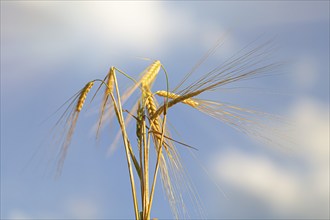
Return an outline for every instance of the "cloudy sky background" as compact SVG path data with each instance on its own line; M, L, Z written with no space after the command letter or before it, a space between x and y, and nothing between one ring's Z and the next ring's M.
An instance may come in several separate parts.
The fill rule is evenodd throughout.
M109 153L109 144L115 135L109 126L105 130L101 142L96 146L91 128L96 117L93 107L80 115L75 135L61 177L55 181L50 171L52 162L47 162L52 152L46 139L59 114L41 123L67 99L93 78L103 78L109 67L113 65L136 77L150 62L136 58L145 57L161 60L169 73L171 89L175 86L209 48L225 33L229 33L224 46L219 49L195 75L202 74L209 68L215 67L224 57L228 57L262 34L273 37L280 48L276 55L288 62L281 75L253 80L237 85L250 88L226 90L205 94L203 98L221 101L225 100L243 106L282 115L294 124L295 142L289 154L274 147L266 147L223 124L186 106L177 106L169 114L170 123L179 131L177 138L198 148L197 158L208 171L208 175L184 147L177 146L185 166L197 188L208 218L329 218L329 1L259 2L224 1L214 2L96 2L80 1L64 2L52 1L36 2L1 1L1 219L75 219L90 218L94 219L133 218L133 211L123 147L120 143L116 150ZM161 186L158 184L152 215L158 218L171 218L172 216ZM154 89L163 89L164 76L160 75ZM121 85L128 85L129 81L119 77ZM192 210L190 217L198 218L197 214ZM193 209L188 202L188 209Z

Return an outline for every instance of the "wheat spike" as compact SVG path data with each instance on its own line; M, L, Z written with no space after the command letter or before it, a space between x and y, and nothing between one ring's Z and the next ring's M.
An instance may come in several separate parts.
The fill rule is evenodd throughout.
M142 90L143 96L145 100L146 109L149 116L153 115L156 111L157 110L157 106L154 99L153 95L150 89L152 84L156 77L161 67L161 63L159 60L155 60L145 71L145 73L141 79ZM152 119L153 129L157 132L162 133L160 124L159 119L159 117Z
M156 114L157 108L156 100L154 99L153 95L150 90L144 93L146 109L147 109L147 113L149 116L150 117ZM160 116L158 116L152 119L149 118L150 124L152 124L151 127L151 129L155 131L153 134L154 140L155 138L156 143L160 141L161 134L164 132L167 133L167 131L166 126L164 131L163 132L161 125L161 121ZM170 143L170 145L166 145L164 142L163 145L169 157L171 157L171 153L168 148L169 146L173 151L173 147Z
M196 91L186 94L182 95L182 96L174 94L177 96L177 97L169 102L158 108L153 115L150 116L152 120L158 117L164 111L165 107L168 108L172 107L173 106L178 103L183 102L183 103L187 100L192 100L191 98L196 96L203 92L203 90L198 90L200 91ZM197 105L196 105L192 107L197 107L199 104L200 103L196 102ZM191 102L190 104L192 104Z
M110 69L108 76L107 83L106 82L107 86L106 91L105 90L105 95L109 95L113 90L114 84L114 77L115 67L112 66Z
M157 105L154 99L153 95L149 89L148 91L144 93L146 109L147 109L147 113L149 116L150 117L156 113L157 109ZM153 137L154 137L156 143L159 142L161 134L165 131L166 134L166 127L165 129L163 132L160 123L160 118L159 116L152 119L150 119L151 129L155 131L155 133L153 133ZM169 155L170 157L170 151L169 153L168 148L164 143L164 147L165 149Z
M149 91L146 95L146 101L145 99L147 111L150 116L154 114L156 112L157 108L156 103L155 105L154 99L151 93ZM158 131L156 132L161 132L160 125L158 119L158 117L156 118L151 122L153 122L154 130Z
M142 78L141 79L141 83L143 88L149 88L151 84L152 84L156 77L161 67L161 62L159 60L155 60L147 69L146 72Z
M86 99L87 94L90 90L94 84L94 81L90 81L92 82L87 83L77 96L78 97L78 101L76 105L75 111L72 110L69 115L67 119L65 120L67 125L68 125L68 128L65 127L66 138L63 140L62 147L60 151L60 157L58 163L57 172L57 176L59 176L61 172L68 149L74 132L79 115L80 112ZM77 98L73 99L76 100L76 99Z
M87 95L94 84L94 81L90 81L92 82L87 83L84 88L83 88L79 97L78 102L76 106L76 111L79 112L80 112L83 106L86 99Z
M104 121L104 116L103 118L106 108L109 107L109 108L112 106L111 101L111 99L109 105L108 104L109 97L112 92L113 92L114 86L114 81L115 67L111 66L109 71L106 77L107 80L105 84L106 84L106 88L104 93L101 105L99 122L98 125L96 135L96 137L98 140L101 127Z
M157 94L159 96L163 97L167 97L171 99L175 99L180 97L181 96L171 92L169 92L162 90L155 92L155 94ZM196 107L200 104L199 102L190 98L188 98L184 100L183 99L182 103L189 105L195 108Z

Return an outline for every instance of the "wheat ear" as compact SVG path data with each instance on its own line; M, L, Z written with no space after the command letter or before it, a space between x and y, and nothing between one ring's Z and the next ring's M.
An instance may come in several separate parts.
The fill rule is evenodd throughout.
M155 94L162 97L167 97L171 99L175 99L180 97L181 96L171 92L169 92L162 90L158 91ZM189 98L182 100L182 103L189 105L193 107L197 107L199 104L199 102L190 98Z
M205 91L206 90L197 90L199 91L192 92L181 96L177 95L176 95L177 97L169 102L167 104L167 108L169 108L178 103L186 101L188 98L188 100L196 96ZM165 109L166 105L165 104L156 110L154 114L150 116L152 120L158 117ZM192 106L195 107L197 106Z
M150 88L158 73L161 67L161 62L158 60L156 60L146 69L146 73L144 75L141 79L141 84L143 88Z
M97 140L99 137L100 130L104 119L103 116L108 105L107 105L109 97L109 95L113 92L114 86L114 81L115 67L111 66L109 71L106 77L107 79L106 84L105 82L106 88L103 97L100 112L100 116L98 125L96 135ZM110 105L111 107L111 104Z
M78 99L78 102L76 106L76 111L80 112L83 106L86 99L87 95L93 86L94 85L94 81L90 81L92 82L87 83L84 88L83 88L81 93Z
M90 81L92 82L87 83L84 87L80 92L78 100L76 106L75 110L70 113L67 120L66 120L69 126L68 130L66 134L66 137L63 142L62 147L60 151L60 157L58 163L57 172L56 176L59 176L61 172L67 153L76 125L79 115L80 112L86 99L87 95L94 84L94 81Z

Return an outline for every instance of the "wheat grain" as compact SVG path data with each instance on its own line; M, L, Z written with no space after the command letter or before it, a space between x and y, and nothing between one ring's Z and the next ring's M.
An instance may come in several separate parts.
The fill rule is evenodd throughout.
M87 95L94 84L94 81L90 81L92 82L87 83L83 89L82 90L78 99L78 101L76 107L76 111L79 112L80 112L83 106L86 99Z

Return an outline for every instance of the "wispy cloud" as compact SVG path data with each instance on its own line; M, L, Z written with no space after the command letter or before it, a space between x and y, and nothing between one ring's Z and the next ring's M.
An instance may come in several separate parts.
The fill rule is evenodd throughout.
M32 213L32 210L26 211L24 209L20 208L13 209L9 211L8 216L3 216L7 219L19 220L28 219L100 219L104 213L101 205L94 199L81 196L76 197L70 197L64 200L59 213L55 213L54 210L34 210Z
M9 214L8 219L16 220L29 219L33 219L32 217L25 213L19 210L12 210Z
M101 211L103 211L99 208L101 207L97 202L92 200L88 198L73 198L66 201L66 210L69 216L74 219L97 219L101 217Z
M201 42L208 41L222 31L216 24L209 24L205 21L200 21L187 12L170 8L161 2L114 2L110 1L90 2L58 2L54 1L34 2L2 2L1 38L2 56L1 56L3 80L6 81L7 89L18 90L23 90L30 80L36 85L52 74L63 75L68 73L60 69L69 63L77 63L77 66L86 63L93 67L105 65L114 65L115 61L141 56L157 59L160 54L165 54L169 51L174 51L176 46L182 43L190 43L197 39ZM69 74L78 74L77 71ZM208 48L211 44L206 44Z
M295 127L296 131L297 149L289 164L279 162L262 155L249 154L238 151L230 151L222 154L217 158L216 163L217 175L222 183L227 183L230 187L247 193L254 197L261 199L273 212L282 217L287 217L322 218L329 217L329 123L329 110L327 106L308 99L304 99L296 104L292 109L290 114L292 120L296 122ZM301 165L292 165L296 162ZM235 211L235 206L231 208Z

